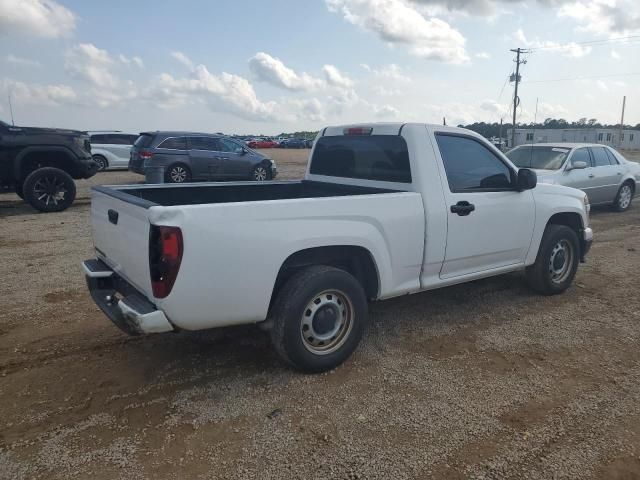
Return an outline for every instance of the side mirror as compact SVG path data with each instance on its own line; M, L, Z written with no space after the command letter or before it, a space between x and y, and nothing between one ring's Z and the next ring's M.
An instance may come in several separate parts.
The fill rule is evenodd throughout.
M584 169L588 167L588 164L584 161L575 161L570 164L568 170L579 169Z
M518 172L517 177L517 190L522 191L532 189L536 187L537 183L537 176L536 172L530 169L525 168L521 168Z
M241 155L244 155L248 153L248 151L245 147L241 148L239 152L237 152Z

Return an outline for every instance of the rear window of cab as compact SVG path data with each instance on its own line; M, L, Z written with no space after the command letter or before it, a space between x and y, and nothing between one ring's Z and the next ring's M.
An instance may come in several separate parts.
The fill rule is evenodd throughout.
M411 183L412 179L407 144L403 137L396 135L358 135L350 136L326 136L317 140L311 161L310 174L347 178L400 183Z

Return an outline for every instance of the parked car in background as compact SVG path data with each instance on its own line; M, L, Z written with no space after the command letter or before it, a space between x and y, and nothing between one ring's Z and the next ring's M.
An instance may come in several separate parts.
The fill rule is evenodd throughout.
M91 147L88 133L80 131L61 129L12 126L0 121L0 185L14 189L17 194L37 210L44 212L56 212L64 210L72 204L76 195L75 179L84 179L92 177L97 171L98 166L91 157Z
M164 169L165 183L182 183L194 180L212 181L217 180L251 180L262 181L274 179L277 174L277 167L273 160L245 146L241 142L225 136L204 133L167 131L158 131L154 132L142 132L132 147L128 169L140 174L146 174L146 169L152 167L160 167Z
M509 151L506 155L516 166L523 168L532 168L537 172L540 182L558 184L578 188L587 194L592 205L610 204L618 211L623 211L629 208L640 183L640 165L627 160L613 148L599 144L546 143L540 144L521 145Z
M305 142L305 147L308 148L312 148L313 146L314 140L312 139L306 139Z
M248 148L257 149L274 148L279 146L280 145L276 142L272 140L268 139L260 139L256 140L252 140L247 143Z
M293 138L285 140L280 144L281 148L306 148L306 144L304 139L296 138Z
M91 142L92 156L95 161L99 166L99 170L124 169L128 168L131 147L139 136L136 134L128 134L117 131L91 131L89 133Z
M259 323L269 332L276 351L287 363L307 372L325 371L339 365L356 349L368 322L368 302L447 286L514 271L524 271L531 288L544 295L559 294L571 286L580 261L584 260L592 241L586 193L572 188L536 183L536 172L516 167L483 137L468 130L437 125L389 123L325 128L319 136L303 181L193 185L185 186L145 185L94 187L92 194L92 224L96 257L83 263L88 286L94 301L117 326L131 335Z

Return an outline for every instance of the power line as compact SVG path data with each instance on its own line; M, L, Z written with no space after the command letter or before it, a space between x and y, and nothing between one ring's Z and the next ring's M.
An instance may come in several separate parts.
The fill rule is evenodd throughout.
M537 80L521 81L524 83L541 83L554 82L569 81L585 79L603 78L614 77L635 76L640 75L640 72L632 72L628 73L624 73L610 74L598 75L582 76L570 77L551 79L543 79Z
M535 47L530 47L528 51L533 51L551 49L564 49L569 48L576 45L589 45L593 46L604 45L612 43L623 42L627 40L633 39L640 40L640 35L629 35L631 36L618 37L607 39L594 40L578 42L571 42L566 44L554 45L546 45Z

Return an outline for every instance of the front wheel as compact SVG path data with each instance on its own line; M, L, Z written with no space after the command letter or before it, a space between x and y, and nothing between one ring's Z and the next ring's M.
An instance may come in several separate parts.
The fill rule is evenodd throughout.
M73 179L65 172L59 169L50 167L44 167L36 170L27 176L23 185L23 189L24 199L34 208L42 212L58 212L67 209L74 201L76 194L76 188Z
M96 163L98 166L98 171L103 171L107 169L108 167L108 163L106 159L106 158L101 155L94 155L92 158Z
M311 373L326 371L335 368L346 360L356 348L362 337L367 321L367 303L365 293L360 283L346 271L327 266L311 266L300 271L289 278L278 294L270 315L273 320L273 326L271 330L271 340L281 358L298 370Z
M563 292L571 285L577 271L580 255L580 245L575 231L564 225L551 224L546 227L538 252L535 263L526 269L526 277L529 284L535 291L544 295L555 295Z
M260 165L256 165L252 171L252 179L256 181L265 181L270 179L270 168L263 164L258 164Z
M619 212L622 212L626 210L630 207L633 198L634 192L633 186L629 183L624 183L620 188L618 192L614 201L614 209Z

